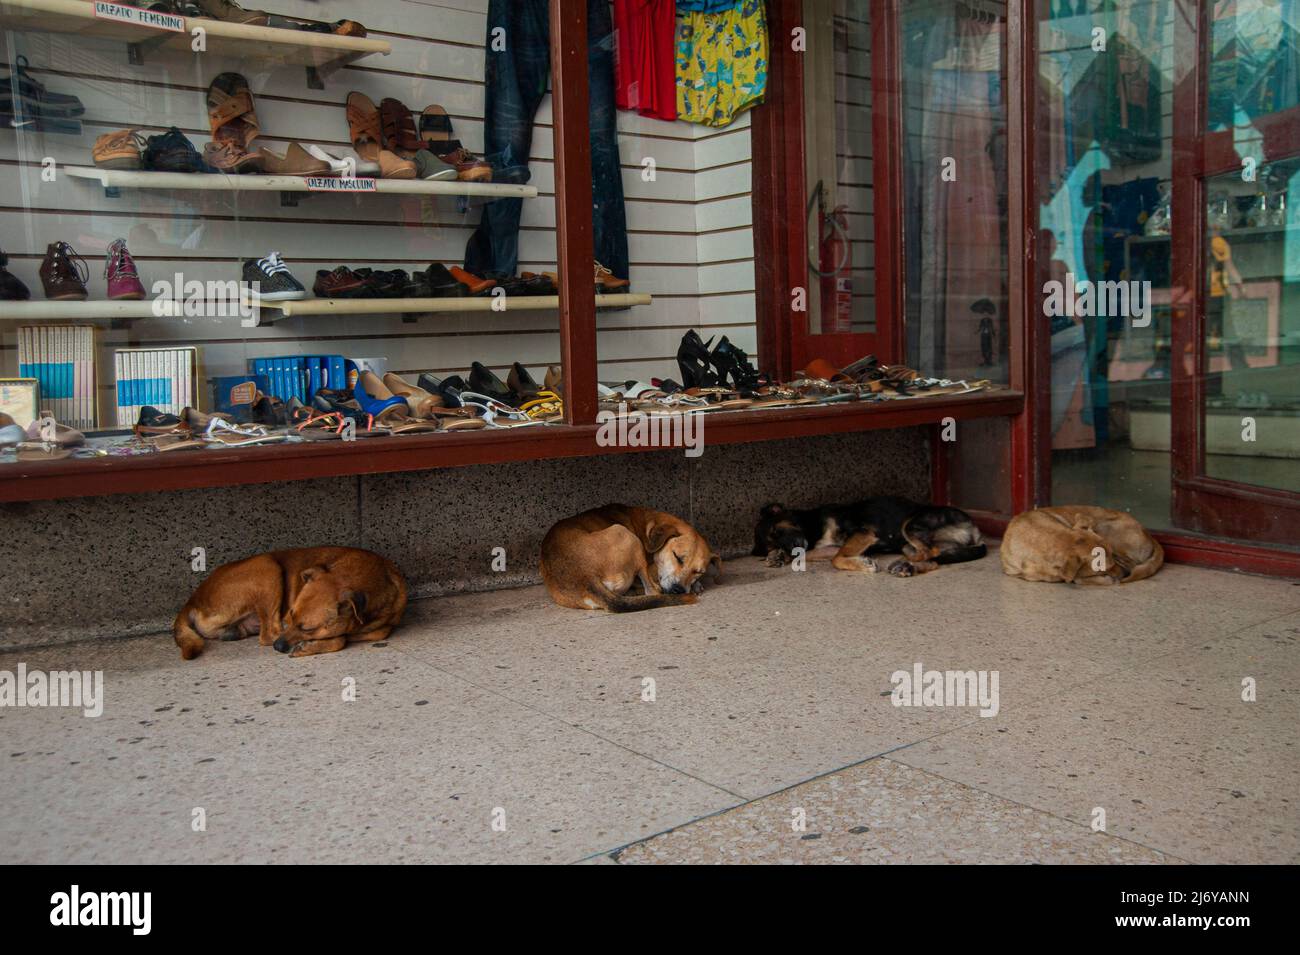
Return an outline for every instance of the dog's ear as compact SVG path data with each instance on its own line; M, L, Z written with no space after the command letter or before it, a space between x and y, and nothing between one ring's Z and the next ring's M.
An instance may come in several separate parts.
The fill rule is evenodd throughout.
M349 606L358 622L364 622L363 614L367 604L367 594L363 591L344 590L339 596L339 604L340 610L345 606Z
M785 512L785 506L781 503L772 502L765 505L761 508L760 516L766 518L776 518Z
M319 565L307 568L302 571L300 576L303 583L308 583L327 572L328 568L323 565Z
M652 524L647 527L646 542L646 551L651 554L656 553L660 550L674 537L679 536L679 530L674 526L667 524Z

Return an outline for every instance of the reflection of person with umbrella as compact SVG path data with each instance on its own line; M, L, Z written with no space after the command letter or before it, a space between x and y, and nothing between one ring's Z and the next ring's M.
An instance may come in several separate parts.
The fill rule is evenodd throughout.
M978 332L980 341L981 367L992 366L994 362L994 346L996 334L993 317L996 313L996 308L993 302L987 298L982 298L971 305L971 311L980 316L978 327Z

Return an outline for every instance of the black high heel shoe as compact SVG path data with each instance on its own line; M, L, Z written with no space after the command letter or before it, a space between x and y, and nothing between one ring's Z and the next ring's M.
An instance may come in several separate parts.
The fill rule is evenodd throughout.
M677 361L685 388L702 387L712 387L718 385L718 380L710 370L711 358L709 347L713 341L711 337L707 343L702 341L699 335L692 329L683 336L677 354Z
M769 383L767 376L759 372L751 365L745 352L731 342L725 335L709 356L709 361L717 370L718 383L725 385L730 378L732 387L741 392L750 392Z
M481 394L501 402L513 408L518 406L519 402L518 396L493 372L485 366L478 362L473 362L468 380L469 386L469 391Z

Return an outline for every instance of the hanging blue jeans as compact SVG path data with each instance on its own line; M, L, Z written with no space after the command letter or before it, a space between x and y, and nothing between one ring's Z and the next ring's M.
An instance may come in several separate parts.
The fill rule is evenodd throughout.
M547 88L550 69L549 9L547 0L490 0L487 19L484 152L493 169L494 182L525 183L529 180L528 159L531 148L534 117ZM628 278L627 226L616 127L614 87L614 40L609 0L588 0L588 60L590 95L589 115L593 194L594 257L619 277ZM484 205L480 224L466 247L465 269L483 276L515 275L519 263L518 235L523 200L505 197Z

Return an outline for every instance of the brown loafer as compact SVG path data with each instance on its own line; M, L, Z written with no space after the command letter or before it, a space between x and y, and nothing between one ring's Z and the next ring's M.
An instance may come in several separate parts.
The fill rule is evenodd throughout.
M299 143L293 142L288 145L284 155L279 155L264 147L259 151L263 171L270 175L309 176L333 176L333 167L327 162L313 157Z
M448 164L456 168L459 181L484 182L490 182L492 178L492 167L486 160L471 153L461 147L438 157Z

